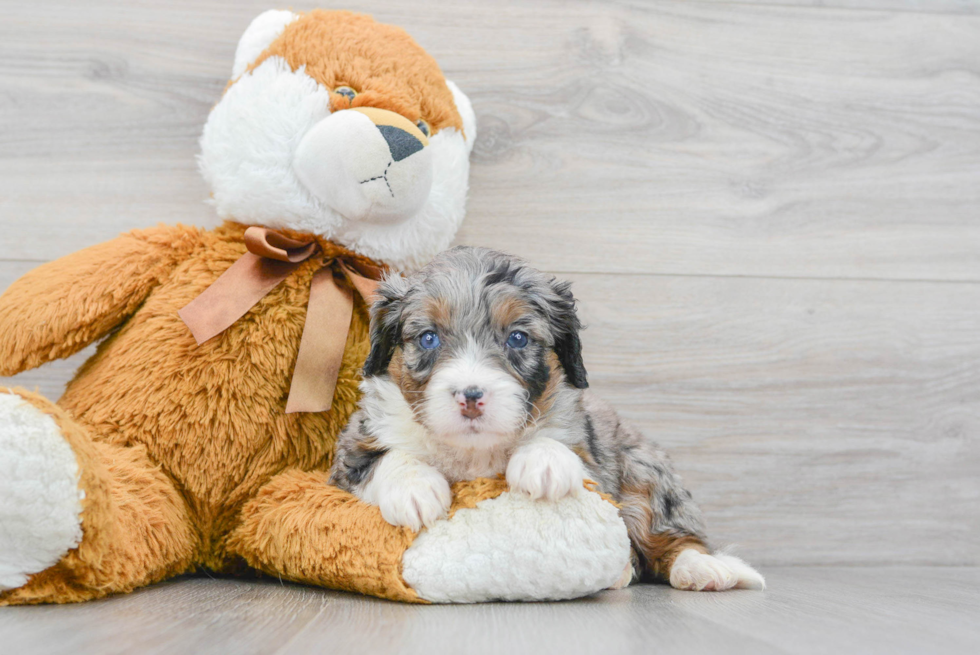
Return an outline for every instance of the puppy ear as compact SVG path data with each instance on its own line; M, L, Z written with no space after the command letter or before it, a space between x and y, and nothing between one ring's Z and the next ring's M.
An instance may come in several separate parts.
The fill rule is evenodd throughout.
M580 389L588 388L587 372L582 357L582 346L579 336L582 326L577 315L570 281L552 281L552 288L558 299L550 302L549 316L555 338L554 350L569 382L573 386Z
M407 286L403 278L396 274L386 278L377 288L378 298L371 307L371 349L363 367L363 377L370 377L385 373L396 348L401 340L402 327L401 316Z

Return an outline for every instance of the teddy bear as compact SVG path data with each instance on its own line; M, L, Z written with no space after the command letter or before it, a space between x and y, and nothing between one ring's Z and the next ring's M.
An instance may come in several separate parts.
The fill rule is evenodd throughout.
M38 267L0 295L0 375L9 376L70 355L99 340L97 352L81 366L58 403L22 389L0 388L0 605L82 601L125 592L190 571L259 574L404 601L436 602L577 597L622 583L631 557L624 524L611 500L590 492L556 503L535 502L509 492L501 479L457 484L450 518L420 533L386 524L377 509L326 483L337 436L356 407L361 368L369 351L368 310L374 286L383 275L415 270L451 243L463 217L476 120L468 98L442 74L436 62L402 30L354 13L267 11L253 21L238 42L231 80L204 126L199 164L221 225L214 229L165 225L131 232Z

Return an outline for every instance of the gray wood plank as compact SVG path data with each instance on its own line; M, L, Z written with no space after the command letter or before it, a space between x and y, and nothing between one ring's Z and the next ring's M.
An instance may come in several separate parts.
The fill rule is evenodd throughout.
M659 653L783 653L760 639L717 624L713 625L679 608L669 588L649 585L566 603L508 604L421 607L368 602L334 604L290 639L276 654L313 653L329 644L339 652L392 653L418 655L492 652L543 653L631 653L645 655L654 650ZM360 626L359 630L351 630L351 624Z
M941 13L974 15L980 13L980 0L693 0L699 2L706 2L722 4L748 4L813 8L813 9L836 8L859 10L882 10L921 13Z
M816 653L839 652L884 653L971 653L980 639L980 627L975 620L980 572L977 568L864 567L769 568L769 590L762 592L690 593L646 584L565 603L511 604L501 603L470 606L413 606L271 581L183 579L119 597L81 605L0 609L0 641L12 652L29 652L37 655L151 653L223 653L295 655L326 652L397 653L435 655L442 653L687 653Z
M980 518L975 505L980 489L980 305L980 285L954 284L571 275L588 329L584 332L585 356L593 388L668 450L704 509L716 543L735 542L750 561L768 563L913 563L980 564Z
M551 270L574 271L958 280L980 280L980 75L980 16L676 2L620 3L440 3L438 13L389 0L354 0L348 5L407 27L474 99L482 132L474 156L470 213L460 241L498 247L528 256ZM0 233L0 250L9 257L41 261L138 226L164 221L211 222L206 190L194 169L197 134L226 80L236 38L265 2L180 1L166 6L101 2L6 3L0 32L4 125L0 141L0 221L18 228Z
M975 509L980 486L980 306L980 285L968 284L670 277L579 274L572 277L585 323L585 356L593 388L648 434L667 447L705 511L716 544L736 543L750 561L775 564L980 564L980 517ZM54 399L81 359L77 356L68 362L52 364L0 383L39 386ZM0 277L0 289L13 279Z
M0 633L5 653L96 653L107 655L134 653L273 653L288 637L291 626L307 624L331 602L331 596L321 590L293 585L283 586L277 581L249 583L201 578L166 583L128 595L71 606L44 606L0 609Z
M720 625L789 653L823 654L828 653L973 653L980 644L980 623L976 620L980 602L977 590L980 574L977 569L934 567L899 568L885 567L852 568L812 567L774 570L769 574L770 588L762 594L744 595L740 602L727 602L720 593L706 598L677 593L674 600L679 607L716 625Z

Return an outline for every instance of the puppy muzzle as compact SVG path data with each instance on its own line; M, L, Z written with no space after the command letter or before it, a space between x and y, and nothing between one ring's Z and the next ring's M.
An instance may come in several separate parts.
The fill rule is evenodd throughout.
M484 390L472 386L460 391L454 392L454 398L459 406L461 415L469 419L476 419L483 415L483 411L486 403L484 397Z
M299 179L316 198L349 220L376 222L396 222L412 216L422 208L428 198L432 183L432 159L428 139L417 126L400 114L378 108L360 107L332 113L309 130L298 145L292 165Z

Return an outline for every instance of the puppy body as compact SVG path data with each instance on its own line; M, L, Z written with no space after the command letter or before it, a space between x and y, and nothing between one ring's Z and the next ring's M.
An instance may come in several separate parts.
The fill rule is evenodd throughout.
M379 507L386 521L417 530L446 515L451 501L450 484L459 480L505 475L511 488L537 499L551 500L582 492L587 477L618 502L633 545L633 578L665 580L680 588L720 590L736 586L762 587L762 577L735 557L709 555L701 514L662 450L620 419L614 410L588 390L578 334L580 328L570 287L505 254L483 249L460 247L444 253L413 277L388 279L379 289L381 298L372 309L372 350L366 363L361 406L339 439L330 482Z

